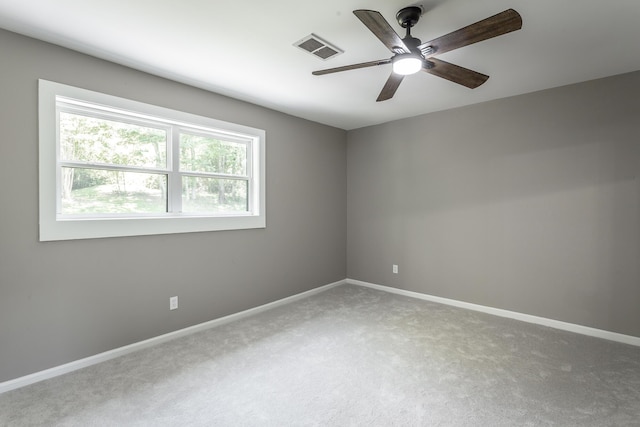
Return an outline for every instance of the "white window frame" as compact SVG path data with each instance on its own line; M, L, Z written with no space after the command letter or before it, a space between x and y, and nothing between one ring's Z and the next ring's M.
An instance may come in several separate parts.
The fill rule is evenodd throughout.
M266 228L265 201L265 144L266 134L263 130L126 99L40 79L39 84L39 217L40 241L45 241L164 234L260 228ZM179 157L178 134L180 130L192 133L197 132L221 137L225 140L244 142L248 144L247 179L249 183L248 212L212 214L186 214L179 211L157 214L107 215L61 215L60 204L60 167L70 164L59 160L58 99L81 107L88 104L111 114L121 114L138 124L150 120L155 124L164 123L174 134L169 138L175 141L167 146L167 157L172 159L173 169L164 171L168 178L168 203L170 207L180 203L181 191L179 192L180 174L176 173ZM180 172L185 175L199 175L198 173Z

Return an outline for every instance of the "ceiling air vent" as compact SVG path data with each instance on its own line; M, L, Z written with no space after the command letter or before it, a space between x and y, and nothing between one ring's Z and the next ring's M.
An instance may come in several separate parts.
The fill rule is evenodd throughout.
M313 55L323 60L331 58L343 53L342 50L326 42L314 34L312 34L294 43L294 46L304 50Z

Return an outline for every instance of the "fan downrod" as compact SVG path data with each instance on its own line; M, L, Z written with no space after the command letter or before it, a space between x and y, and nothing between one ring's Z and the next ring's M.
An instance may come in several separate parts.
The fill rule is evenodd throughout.
M415 6L407 7L402 9L397 13L396 18L398 22L402 28L410 28L414 26L419 20L422 14L422 8Z

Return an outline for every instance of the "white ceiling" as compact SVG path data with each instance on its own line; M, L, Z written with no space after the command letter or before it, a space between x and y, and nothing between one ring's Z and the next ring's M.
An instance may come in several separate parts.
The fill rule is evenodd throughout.
M371 0L271 0L218 1L211 0L0 0L0 27L148 72L301 117L347 130L426 113L608 76L640 69L640 0L634 0ZM321 76L311 76L313 70L389 58L392 54L351 12L356 9L371 9L380 11L400 35L405 35L395 20L396 11L408 5L421 5L426 11L412 32L414 36L427 41L510 8L517 10L523 17L522 30L443 54L438 58L490 75L490 79L477 89L472 90L425 73L407 76L392 100L379 103L374 102L391 71L388 65ZM292 44L312 32L346 52L326 62L296 48Z

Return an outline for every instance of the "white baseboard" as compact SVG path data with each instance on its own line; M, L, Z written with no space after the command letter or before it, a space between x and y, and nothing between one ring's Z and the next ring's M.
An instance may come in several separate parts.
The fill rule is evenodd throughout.
M502 317L510 318L530 323L537 324L580 334L637 346L640 346L640 337L636 337L589 327L560 321L526 314L501 309L475 304L430 295L361 281L352 279L346 279L346 283L370 288L401 295L443 304L462 308L486 313Z
M228 323L243 318L323 292L331 288L346 284L346 280L342 280L282 299L223 317L152 338L91 356L79 360L0 383L0 394L12 390L31 384L58 376L80 369L106 361L178 338Z
M581 334L636 346L640 346L640 337L636 337L579 325L536 316L465 302L390 287L348 278L279 300L237 313L125 346L45 370L0 383L0 394L15 389L106 361L178 338L218 326L253 315L292 302L317 294L338 286L346 284L361 286L410 297L495 315Z

